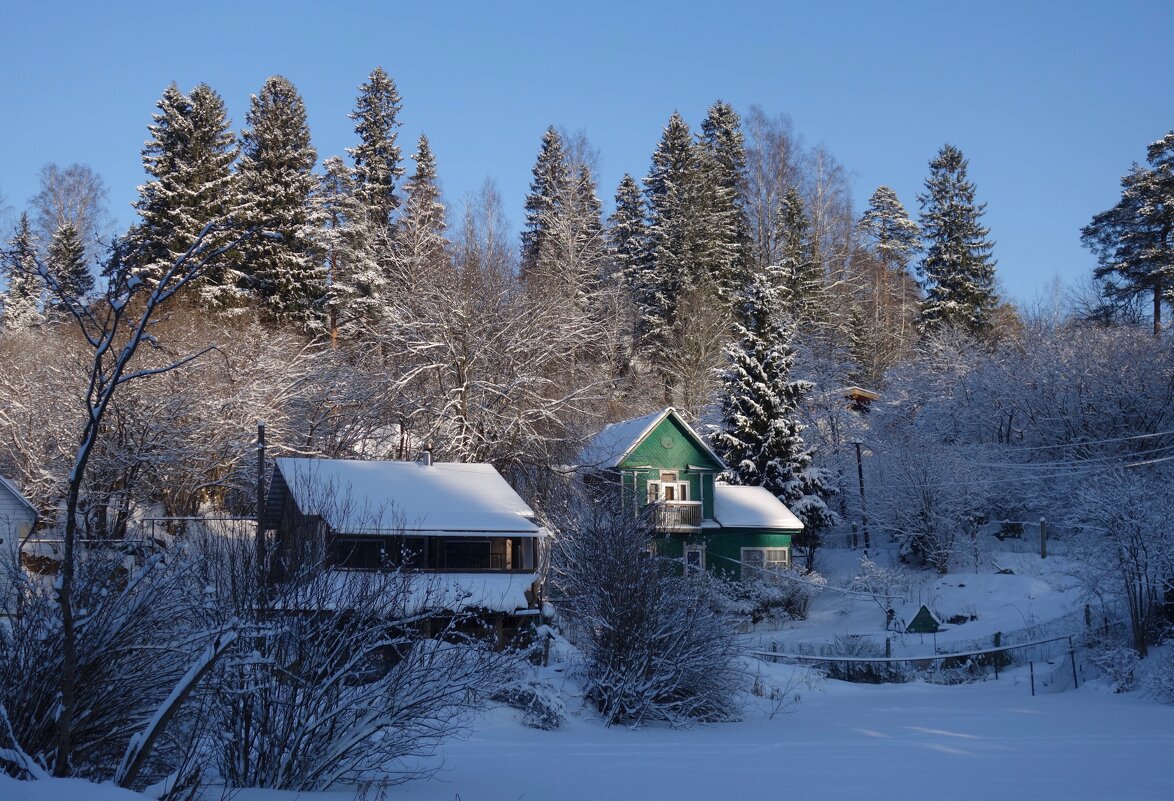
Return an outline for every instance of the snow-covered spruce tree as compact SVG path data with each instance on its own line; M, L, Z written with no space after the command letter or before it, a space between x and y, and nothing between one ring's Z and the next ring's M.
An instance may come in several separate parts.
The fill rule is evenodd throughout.
M763 486L782 501L803 521L805 528L796 544L806 544L813 555L821 531L835 522L836 517L825 501L834 491L833 476L812 464L812 450L805 445L801 433L803 427L798 418L798 403L814 387L810 382L790 379L795 356L791 343L795 335L794 326L780 309L779 293L761 273L753 280L741 307L740 321L736 325L738 340L725 349L730 363L722 374L721 395L722 423L712 439L715 449L729 467L722 477L733 484Z
M691 722L727 720L737 718L736 691L743 677L737 667L737 649L730 620L718 612L704 582L694 582L660 559L648 558L644 549L652 534L649 519L634 517L614 504L575 499L559 512L554 526L560 531L552 558L552 580L561 598L560 607L567 620L568 637L583 651L584 691L607 725L635 725L657 721L684 726Z
M1121 179L1122 196L1114 207L1097 215L1082 230L1082 242L1099 260L1093 276L1103 281L1102 290L1109 300L1132 299L1143 293L1152 294L1152 315L1154 335L1160 334L1163 301L1168 302L1174 281L1174 130L1149 146L1147 153L1148 168L1135 164L1128 174Z
M665 400L693 412L709 400L714 372L721 362L721 350L728 332L731 305L722 299L714 280L714 265L721 264L722 242L729 242L729 231L716 224L708 198L714 174L714 159L706 147L694 142L685 121L675 111L665 128L645 181L649 215L649 262L647 278L640 308L639 330L644 333L639 347L663 385ZM688 354L692 378L675 368L674 354Z
M332 343L336 346L339 337L351 339L376 326L385 312L384 295L386 277L375 256L369 215L356 196L353 172L339 157L330 157L323 162L324 171L311 195L311 209L306 229L306 237L315 244L318 259L324 264L328 281L325 303L328 316L328 327Z
M995 262L991 255L994 243L988 239L990 229L981 223L986 204L975 203L975 185L967 179L968 162L959 149L947 143L931 162L924 193L917 195L921 209L920 222L925 251L918 268L927 295L922 310L922 328L927 331L945 327L956 328L980 339L987 338L993 333L993 316L999 303L994 284Z
M268 316L275 320L313 329L321 322L321 305L325 292L323 267L317 261L305 234L309 210L309 198L317 180L311 171L318 156L311 144L304 104L294 85L282 76L268 78L259 94L253 96L242 135L238 177L244 204L240 213L247 226L261 232L244 243L240 259L245 289L261 301Z
M606 244L601 216L602 207L596 193L595 183L587 164L578 164L561 194L543 220L538 266L543 276L539 284L531 283L531 287L551 294L565 304L567 314L588 322L597 321L599 316L595 306L601 279L606 272L607 260Z
M404 187L407 196L399 222L392 260L392 280L395 285L405 288L406 292L401 298L401 303L412 304L412 296L429 274L434 274L443 268L449 243L446 237L446 210L437 181L436 161L427 137L422 133L417 141L417 152L411 156L417 166Z
M401 109L401 98L391 77L379 66L370 73L367 81L360 86L355 108L349 116L355 123L354 129L360 140L360 145L346 150L353 160L356 197L369 217L373 230L381 233L389 233L395 212L401 203L396 192L396 183L404 174L400 149L396 143L397 131L401 123L396 119Z
M912 295L913 281L909 267L916 252L920 249L919 228L910 218L894 191L886 186L880 186L873 193L857 227L869 258L863 260L865 268L862 307L854 310L851 328L854 340L853 353L861 368L860 379L869 385L877 385L883 374L907 349L912 338L912 318L919 304L917 298Z
M708 241L710 278L723 300L732 304L744 288L750 260L749 224L743 201L747 167L744 139L738 115L731 105L719 100L712 105L701 127L700 144L707 155L707 190L702 194L713 235Z
M22 212L14 237L10 241L11 249L5 254L3 274L7 282L7 288L4 294L1 323L4 331L23 331L44 321L40 308L43 286L36 267L36 246L27 214Z
M134 205L142 220L134 229L128 256L134 263L129 269L146 280L153 280L180 255L210 222L224 224L239 205L231 166L238 152L222 97L204 83L185 96L173 82L156 104L158 109L149 128L151 136L141 153L149 181L139 188L139 198ZM213 307L231 306L238 302L239 276L229 264L213 266L199 283L201 298Z
M72 223L67 222L58 229L49 245L46 262L46 266L54 278L59 288L51 299L51 307L57 310L66 310L69 302L83 302L86 297L94 288L95 281L87 263L85 249L78 232Z
M544 254L550 251L545 246L545 240L549 235L549 228L560 216L560 204L569 194L572 178L562 137L552 125L543 134L541 147L532 173L533 177L525 203L526 221L522 236L521 274L526 283L536 283L540 285L550 277L548 266L543 263Z
M646 225L646 210L642 193L636 180L629 174L624 174L615 194L615 211L608 217L607 240L610 265L609 283L634 289L643 285L644 273L648 260L648 237Z

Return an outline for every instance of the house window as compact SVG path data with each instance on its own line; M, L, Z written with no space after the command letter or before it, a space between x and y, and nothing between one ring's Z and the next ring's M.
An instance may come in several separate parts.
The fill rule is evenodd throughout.
M741 562L750 568L752 573L758 573L762 570L775 571L787 569L790 564L790 548L741 548Z
M648 485L648 503L685 501L689 501L689 485L687 481L680 481L678 472L662 471L659 480L649 480Z
M381 567L384 561L384 555L383 540L374 538L347 538L335 537L330 541L328 558L331 565L345 569L368 570L375 570Z
M445 568L452 570L483 570L492 568L491 542L487 539L483 540L459 538L446 540L444 544ZM500 570L500 556L497 563Z
M687 574L695 574L701 572L705 567L705 557L706 553L704 545L687 545L684 550L685 558L685 568Z

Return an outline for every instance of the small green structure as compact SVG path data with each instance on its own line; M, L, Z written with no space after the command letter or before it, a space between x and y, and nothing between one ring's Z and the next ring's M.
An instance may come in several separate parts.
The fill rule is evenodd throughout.
M923 604L908 625L906 629L906 633L937 633L941 628L941 623L927 606Z
M592 438L581 453L577 465L588 483L614 494L615 502L639 515L650 505L655 505L655 537L649 547L659 555L682 560L687 569L704 569L741 578L750 574L788 568L791 563L791 538L802 530L803 523L780 501L763 487L729 485L717 479L726 466L700 435L671 407L645 416L609 425Z

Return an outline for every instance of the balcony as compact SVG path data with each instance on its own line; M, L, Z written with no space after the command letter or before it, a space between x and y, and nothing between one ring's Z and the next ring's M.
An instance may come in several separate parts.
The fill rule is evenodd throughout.
M669 533L676 532L693 532L701 530L702 516L702 505L700 501L660 501L655 504L655 527L657 531Z

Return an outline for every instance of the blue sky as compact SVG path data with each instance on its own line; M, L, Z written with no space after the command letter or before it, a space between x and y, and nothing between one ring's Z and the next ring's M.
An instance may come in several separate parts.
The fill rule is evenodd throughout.
M542 130L549 124L584 130L601 155L600 191L607 203L624 171L643 177L663 126L675 108L695 127L715 99L789 115L807 144L823 143L852 173L858 208L880 183L892 186L912 213L930 160L945 141L964 150L992 231L1000 279L1013 299L1029 301L1057 275L1070 284L1088 273L1093 260L1079 245L1079 227L1116 201L1120 178L1151 142L1173 127L1174 70L1170 69L1174 3L718 2L464 3L113 2L7 4L0 43L0 193L14 212L37 190L37 171L45 162L87 162L106 179L118 226L130 224L141 170L140 152L155 101L173 79L184 89L205 81L224 95L235 127L242 126L250 95L273 73L288 76L305 97L319 157L338 154L355 142L348 114L358 85L376 64L392 74L404 99L402 142L408 154L420 131L430 135L448 200L455 203L491 176L497 183L516 228Z

